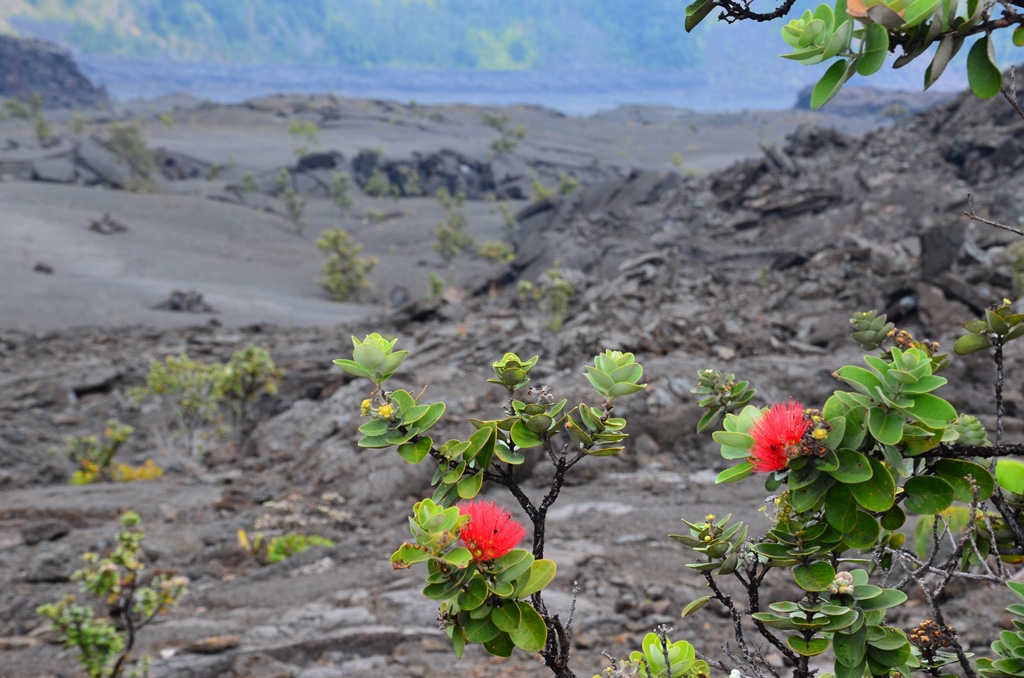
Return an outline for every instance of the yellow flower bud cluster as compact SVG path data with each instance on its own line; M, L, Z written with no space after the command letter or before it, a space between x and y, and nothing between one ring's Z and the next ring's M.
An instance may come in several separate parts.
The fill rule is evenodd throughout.
M395 412L395 407L389 402L385 402L374 409L373 403L373 399L368 398L361 401L360 412L360 416L365 416L372 415L387 419L393 419Z

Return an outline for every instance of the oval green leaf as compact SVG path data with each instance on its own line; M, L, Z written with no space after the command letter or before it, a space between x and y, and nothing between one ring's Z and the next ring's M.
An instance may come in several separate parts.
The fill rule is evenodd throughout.
M517 603L508 603L494 608L490 616L493 623L502 631L507 633L511 633L517 630L521 620L521 614Z
M973 93L980 98L985 99L993 97L998 94L1002 85L1002 75L994 62L993 49L989 36L985 35L979 39L972 45L967 58L967 69L969 85Z
M873 473L872 467L866 456L852 449L841 448L836 453L840 463L839 468L829 474L841 483L850 484L864 482L870 479Z
M890 474L880 462L874 459L868 459L872 469L872 477L868 481L849 485L850 489L858 503L866 510L879 512L886 511L893 505L895 496L895 484Z
M791 649L803 656L815 656L822 653L828 649L830 642L824 638L814 638L808 642L799 636L787 636L787 643Z
M813 592L822 591L830 587L835 579L835 571L830 563L823 561L818 561L809 565L801 564L793 567L793 576L798 586L807 591Z
M834 97L839 91L848 78L848 62L840 60L835 62L830 66L822 77L815 85L812 91L811 102L811 108L817 110Z
M533 561L529 571L529 575L519 587L515 590L515 596L520 599L528 597L541 590L549 584L555 576L557 568L556 563L550 560L542 559Z
M852 529L855 525L857 520L857 503L847 485L839 483L830 487L827 493L824 507L826 521L833 527L841 532L845 532Z
M515 631L509 634L514 645L525 652L540 652L545 646L547 638L547 628L543 620L534 608L528 602L520 601L516 603L519 607L521 617L519 625Z
M907 480L903 488L907 496L903 504L904 508L908 511L922 515L933 515L949 507L954 499L954 488L945 480L936 476L916 476Z
M867 25L864 41L863 55L857 61L857 73L862 76L870 76L880 70L885 61L889 45L889 38L887 28L879 23L872 23Z
M979 501L987 500L993 494L995 482L990 472L979 464L965 460L951 459L938 459L932 467L936 474L948 482L954 487L954 500L969 503L974 498L967 476L972 477L977 487Z

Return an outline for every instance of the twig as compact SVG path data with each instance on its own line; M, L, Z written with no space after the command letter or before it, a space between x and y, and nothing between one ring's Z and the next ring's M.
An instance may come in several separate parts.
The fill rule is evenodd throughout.
M1009 73L1010 83L1008 87L1004 85L1000 88L1000 92L1010 104L1021 118L1024 119L1024 109L1018 101L1015 81L1016 75L1016 66L1010 66Z
M967 209L963 210L963 214L967 216L972 220L1017 234L1017 235L1024 236L1024 231L1016 228L983 218L976 214L973 207L972 198L970 193L967 195L968 205Z

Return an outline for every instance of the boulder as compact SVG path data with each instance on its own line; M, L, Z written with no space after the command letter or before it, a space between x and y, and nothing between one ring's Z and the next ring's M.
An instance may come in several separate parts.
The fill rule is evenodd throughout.
M108 107L110 103L105 89L94 85L80 72L71 54L47 42L0 34L0 98L12 98L27 101L37 93L40 97L45 108L89 108Z

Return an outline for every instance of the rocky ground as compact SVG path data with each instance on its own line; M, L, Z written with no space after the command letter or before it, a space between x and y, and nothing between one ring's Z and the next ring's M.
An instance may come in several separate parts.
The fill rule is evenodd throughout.
M969 222L961 214L969 192L980 215L1010 224L1024 214L1024 124L1001 99L982 103L965 96L880 130L802 126L812 114L710 116L641 107L578 120L531 107L502 110L530 133L506 158L487 157L496 130L481 123L481 109L278 96L232 107L182 100L132 105L121 113L141 117L160 166L153 193L125 191L139 176L104 143L110 113L93 114L84 129L40 148L15 121L0 126L0 237L0 488L0 663L8 676L74 675L74 658L60 651L33 609L76 588L68 579L82 550L109 547L119 511L131 507L143 515L150 564L179 569L193 581L188 599L144 631L139 643L155 657L154 676L542 676L543 665L521 654L498 661L473 648L459 664L435 624L436 607L421 598L421 574L391 571L387 557L405 538L410 505L429 490L430 471L355 445L365 384L350 379L330 362L350 352L350 334L392 333L413 353L394 383L449 403L438 437L467 435L469 418L496 417L502 393L483 380L504 351L541 356L535 377L563 398L589 400L582 366L603 347L634 351L646 368L647 389L616 407L629 421L629 447L621 455L580 464L549 515L547 556L560 564L547 604L565 618L578 585L574 622L577 674L590 675L606 664L601 651L622 656L656 625L667 623L709 655L729 636L726 618L711 606L682 621L678 611L703 590L702 580L684 567L686 552L665 536L682 528L679 519L732 512L760 532L770 524L757 511L765 496L757 481L716 488L717 445L693 432L700 414L689 393L697 369L714 366L752 380L761 405L792 396L818 404L837 386L830 371L862 355L848 338L850 314L875 307L915 333L951 346L960 324L997 300L1017 295L1011 233ZM135 405L125 392L143 383L150 360L184 352L201 360L222 360L250 341L266 347L286 373L281 390L259 402L260 423L244 445L213 441L202 459L189 458L161 408ZM354 187L354 216L342 216L322 190L329 173L344 168L361 188L369 161L391 175L415 167L422 184L467 190L468 231L479 240L501 240L503 219L483 197L490 192L516 212L512 262L496 263L465 254L448 267L431 248L430 228L443 214L437 202L424 197L370 198ZM160 481L69 487L70 463L47 452L69 435L98 434L111 416L137 428L120 457L131 464L151 458L167 471ZM366 304L332 304L315 285L320 259L311 242L321 230L341 224L379 260ZM236 531L270 523L304 526L338 543L261 567L238 546ZM949 602L964 643L983 653L1010 602L1004 588L976 587ZM952 360L946 398L992 424L991 367L983 356ZM554 268L577 289L556 332L551 314L517 296L517 282L542 283ZM295 191L311 196L303 236L288 222L275 179L283 167ZM197 315L153 309L174 290L199 290L213 311ZM1024 431L1024 397L1014 376L1007 389L1007 439L1017 442ZM533 178L553 187L559 175L575 177L582 186L568 195L529 200ZM318 122L320 146L295 154L294 119ZM539 462L524 483L533 496L544 493L547 467ZM919 622L921 602L914 598L893 623L908 627ZM430 272L445 278L449 288L436 299L424 299ZM1007 357L1008 374L1020 375L1022 356L1015 346ZM784 595L790 586L780 574L762 597ZM248 173L257 190L241 190ZM368 210L393 214L378 222Z

